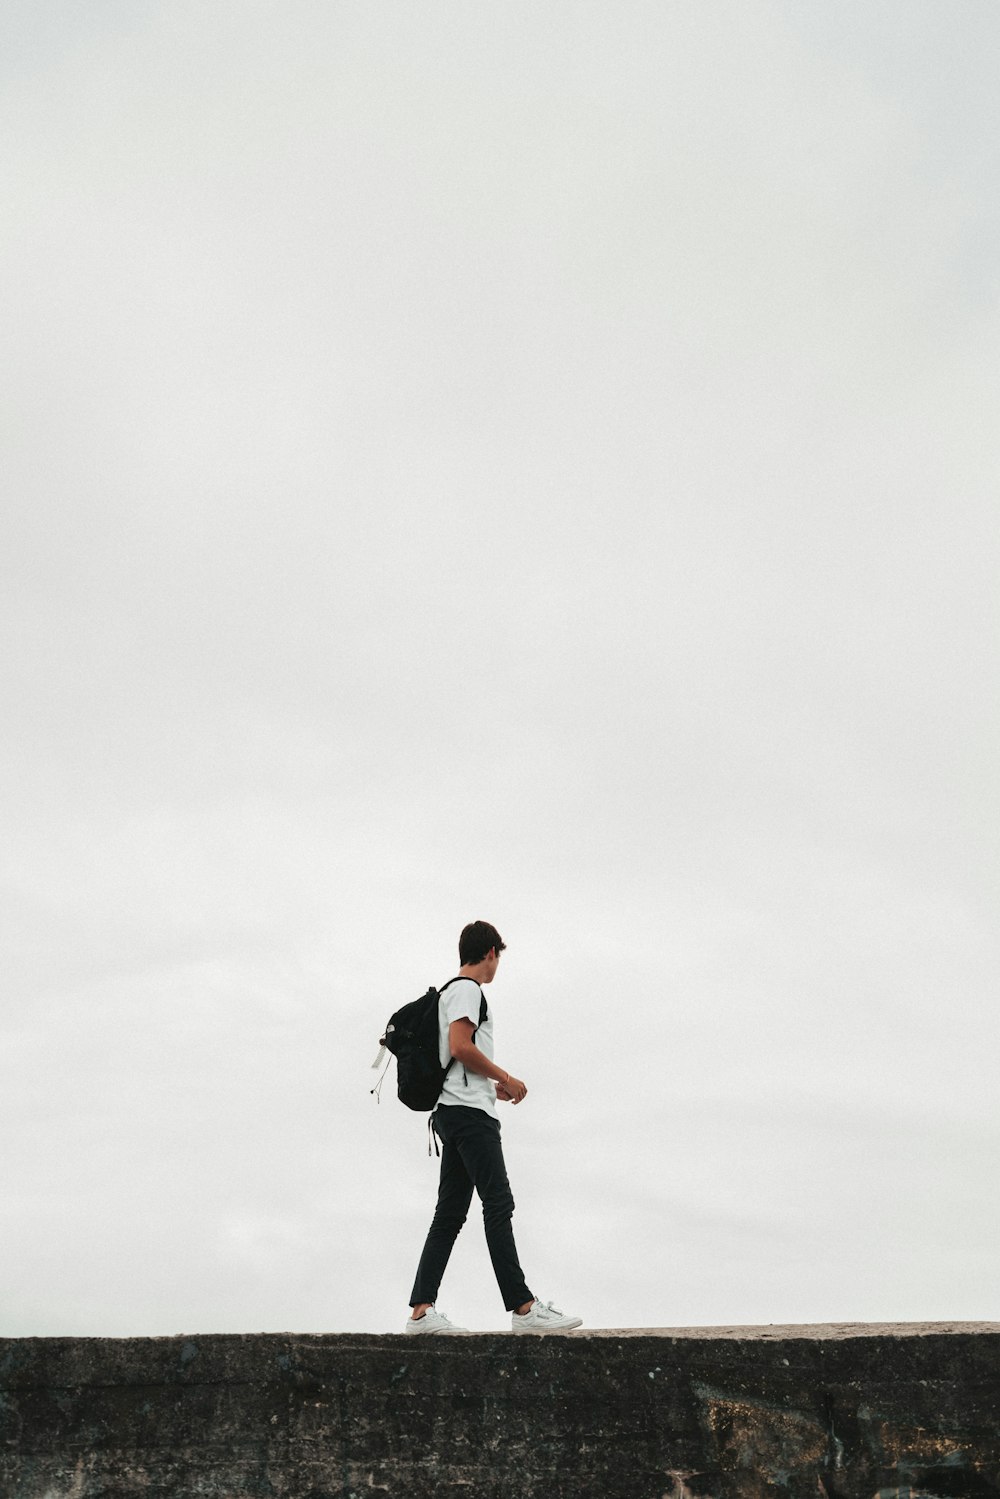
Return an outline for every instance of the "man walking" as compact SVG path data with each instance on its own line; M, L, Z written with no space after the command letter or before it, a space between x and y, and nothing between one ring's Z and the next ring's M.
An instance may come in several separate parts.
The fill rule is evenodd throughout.
M482 1201L485 1233L493 1267L505 1308L511 1312L514 1334L539 1334L570 1331L583 1323L536 1299L528 1288L519 1263L511 1226L514 1203L505 1171L496 1101L518 1104L527 1096L526 1085L494 1062L493 1020L482 989L493 981L505 945L495 927L481 920L464 927L459 940L460 974L442 989L439 1004L439 1050L441 1065L449 1067L431 1123L442 1144L440 1182L436 1208L419 1264L410 1300L412 1312L404 1327L408 1336L467 1332L435 1309L437 1293L453 1247L466 1218L474 1189Z

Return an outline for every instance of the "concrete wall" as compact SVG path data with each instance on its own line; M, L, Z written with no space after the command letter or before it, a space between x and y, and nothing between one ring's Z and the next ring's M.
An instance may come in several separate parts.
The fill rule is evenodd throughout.
M496 1335L410 1340L397 1336L212 1335L157 1339L0 1339L0 1494L3 1499L245 1499L368 1499L377 1494L409 1499L663 1499L783 1496L856 1499L1000 1495L1000 1324L716 1329L618 1332L533 1339Z

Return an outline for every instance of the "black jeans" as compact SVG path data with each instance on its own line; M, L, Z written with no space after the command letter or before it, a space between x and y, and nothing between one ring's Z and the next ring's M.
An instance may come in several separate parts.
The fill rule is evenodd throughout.
M453 1246L466 1220L474 1187L482 1201L485 1232L493 1267L506 1309L511 1311L533 1299L518 1261L511 1224L514 1205L502 1152L499 1121L481 1109L459 1105L441 1105L432 1117L435 1130L442 1142L441 1170L437 1205L420 1260L409 1305L434 1304Z

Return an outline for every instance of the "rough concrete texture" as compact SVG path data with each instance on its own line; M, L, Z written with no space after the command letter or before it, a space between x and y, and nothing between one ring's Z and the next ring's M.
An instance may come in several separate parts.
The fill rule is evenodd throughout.
M411 1340L398 1336L211 1335L169 1338L0 1340L0 1494L3 1499L187 1499L368 1499L375 1495L475 1499L761 1499L768 1495L836 1499L952 1499L1000 1494L1000 1324L903 1325L614 1331L539 1339L492 1335Z

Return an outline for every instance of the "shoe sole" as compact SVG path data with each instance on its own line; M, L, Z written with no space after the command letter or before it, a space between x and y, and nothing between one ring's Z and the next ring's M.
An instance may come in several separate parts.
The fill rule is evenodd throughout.
M574 1331L583 1325L583 1319L578 1319L558 1326L521 1328L512 1327L513 1336L542 1336Z
M417 1337L450 1336L463 1336L470 1335L470 1330L466 1329L452 1328L446 1329L435 1329L431 1331L427 1331L422 1329L418 1332L411 1333L408 1329L404 1329L404 1335L412 1338Z

